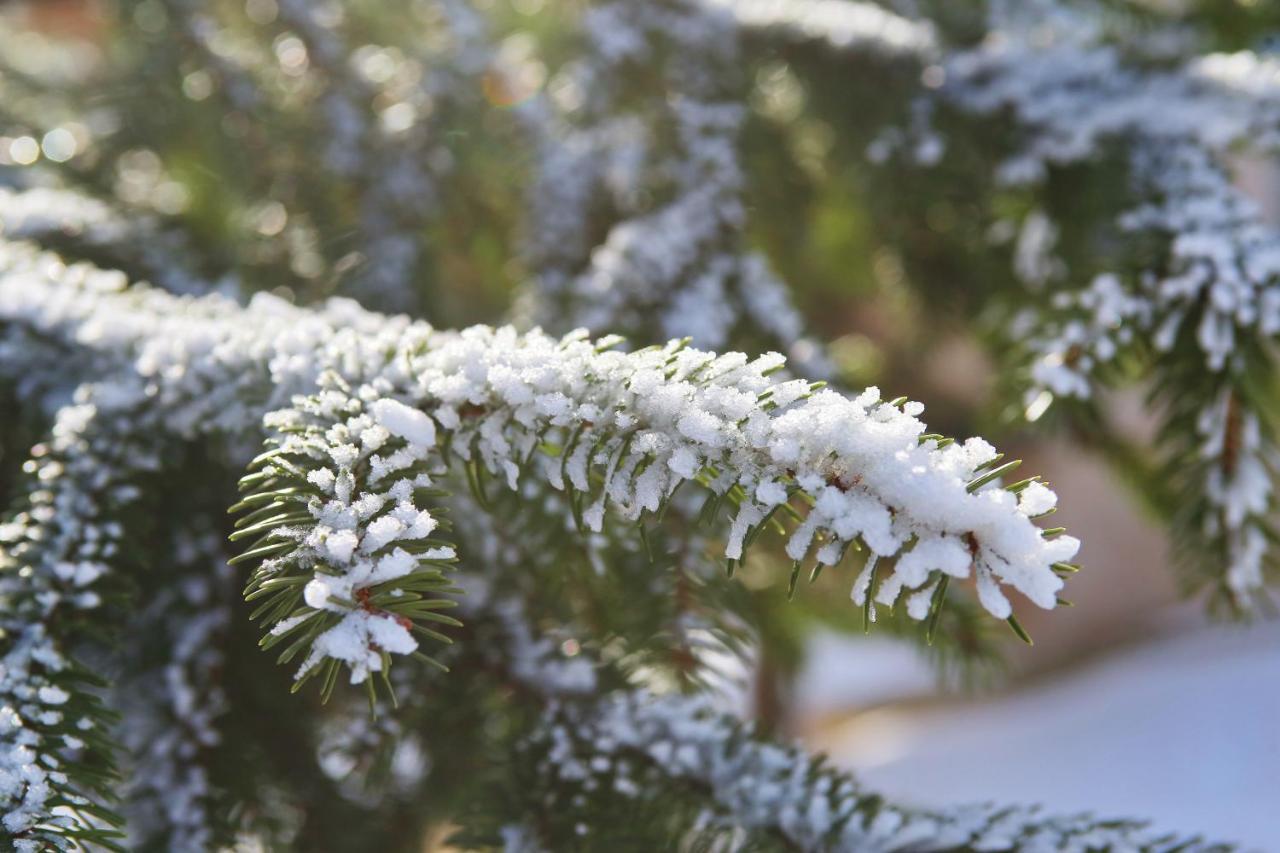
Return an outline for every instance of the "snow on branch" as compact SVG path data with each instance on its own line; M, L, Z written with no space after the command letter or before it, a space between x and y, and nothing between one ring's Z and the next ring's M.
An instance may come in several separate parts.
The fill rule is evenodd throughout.
M345 339L362 338L375 348L378 335L397 335L407 321L368 313L349 300L333 299L317 310L303 310L269 294L257 294L243 307L225 296L176 297L145 287L129 287L125 276L81 263L69 265L55 255L25 245L0 241L0 343L6 358L0 362L0 372L26 386L54 380L64 383L81 372L91 377L140 378L154 384L150 404L160 416L163 430L185 438L221 434L242 442L259 429L264 412L286 403L292 394L312 390L323 367L340 356ZM27 358L26 347L33 338L64 353L63 359ZM364 366L350 353L345 360L346 370L355 375ZM75 360L76 353L89 354L92 358Z
M639 799L676 785L704 803L699 826L765 832L784 838L790 849L873 852L975 850L1039 852L1114 850L1211 853L1231 848L1155 831L1143 822L1099 819L1089 815L1055 816L1037 807L1011 807L986 804L938 810L905 808L863 788L851 775L830 767L800 749L754 738L739 721L714 711L704 700L679 696L656 696L639 691L583 702L552 702L541 729L524 744L525 757L537 767L537 792L557 792L552 806L557 819L572 823L577 796L611 792L624 799ZM508 836L536 845L536 830L512 826Z
M189 265L189 258L195 253L178 232L165 229L151 216L128 216L100 200L64 189L37 187L16 191L0 186L0 239L36 242L69 254L68 249L105 258L115 265L126 265L154 284L174 293L202 293L214 288L233 290L235 286L232 282L211 282L196 274Z
M21 853L35 852L66 838L109 842L114 833L101 828L111 820L97 805L109 792L112 749L107 730L109 720L92 688L98 680L70 657L75 645L86 638L83 613L99 607L121 555L123 530L119 515L140 498L136 476L159 467L159 459L147 435L145 420L137 417L142 396L138 383L108 386L88 385L78 388L73 402L58 411L49 442L35 447L28 465L34 484L19 511L0 526L0 824Z
M1169 454L1193 458L1197 477L1182 477L1189 501L1200 507L1185 538L1210 560L1227 563L1216 575L1233 606L1246 612L1262 587L1273 492L1274 439L1260 414L1268 408L1242 377L1271 370L1267 343L1280 329L1280 233L1236 183L1230 168L1238 147L1269 151L1280 143L1280 60L1250 52L1190 56L1188 34L1159 27L1134 33L1100 9L1048 1L1033 3L991 3L985 39L960 48L918 41L923 89L909 110L909 128L887 128L868 149L875 162L900 149L919 165L931 166L944 154L947 142L932 119L941 111L966 116L981 130L1011 125L1012 152L995 167L997 186L1035 189L1057 168L1094 161L1118 151L1128 167L1132 204L1116 216L1107 246L1119 257L1079 288L1062 287L1070 270L1055 253L1056 226L1038 206L1019 223L998 223L1008 234L1020 229L1013 267L1034 297L1009 327L1030 361L1025 403L1029 418L1037 419L1056 398L1088 398L1108 367L1130 352L1157 352L1161 377L1179 364L1176 396L1196 395L1198 410L1168 432L1181 442L1165 446ZM757 17L849 53L874 54L877 48L847 34L875 30L859 2L752 2L732 5L741 23L758 31ZM1212 380L1188 381L1197 369Z
M722 7L736 18L739 25L751 31L766 33L771 39L781 34L804 40L818 40L835 50L892 56L920 57L934 53L937 48L937 36L930 22L902 17L879 5L855 0L704 0L708 6Z
M784 364L781 356L714 355L674 343L633 353L614 352L576 333L557 340L542 333L475 327L453 334L409 327L402 343L386 353L386 370L356 386L331 373L321 376L321 391L266 419L277 436L247 478L245 531L260 536L243 559L263 559L250 589L267 597L268 622L314 640L298 677L309 678L320 664L347 663L356 683L387 668L386 652L414 653L415 617L443 606L426 595L446 585L441 571L454 554L428 505L442 463L459 462L482 502L489 477L515 490L522 478L534 477L568 493L578 526L600 532L608 509L632 523L659 512L677 489L690 480L711 493L711 504L733 507L724 556L733 563L772 519L788 519L786 553L797 563L838 564L850 549L870 551L851 593L856 602L905 603L913 619L928 616L943 578L974 578L982 604L999 619L1013 614L1001 586L1017 590L1041 607L1052 608L1078 541L1037 527L1032 518L1053 510L1054 494L1032 479L1008 491L993 482L1007 470L989 444L976 438L959 445L926 435L918 404L885 403L874 388L852 400L802 380L778 381L769 376ZM876 561L891 556L897 562L877 580Z
M1115 228L1134 245L1153 238L1166 247L1163 257L1135 273L1101 272L1085 288L1054 293L1050 311L1026 311L1018 324L1036 358L1027 395L1028 412L1040 413L1053 397L1089 397L1097 371L1140 342L1165 356L1166 372L1186 358L1178 353L1200 350L1200 369L1214 381L1182 383L1176 395L1199 394L1199 409L1182 431L1203 441L1193 452L1207 463L1193 491L1206 506L1201 535L1225 552L1224 584L1237 608L1250 609L1250 596L1261 588L1273 484L1269 470L1276 455L1273 437L1261 427L1256 398L1241 377L1270 367L1263 343L1280 331L1280 234L1236 184L1229 170L1231 151L1239 142L1267 150L1280 142L1280 62L1250 53L1212 54L1178 64L1163 60L1138 64L1117 47L1070 30L1008 28L979 47L948 58L940 98L949 105L980 116L1010 115L1022 136L1016 153L1001 165L997 178L1013 186L1040 182L1050 168L1100 157L1105 144L1118 141L1128 160L1136 205L1119 216ZM1032 277L1027 286L1043 287L1043 277Z
M260 298L247 310L219 297L180 299L144 289L115 293L94 290L95 273L10 247L17 254L0 283L0 319L9 328L32 328L67 345L125 357L125 370L152 383L157 422L180 435L225 434L241 437L262 414L296 393L321 389L297 407L268 421L273 430L303 430L282 440L297 471L267 460L264 477L302 477L292 497L308 518L279 530L307 566L324 557L343 581L394 542L430 538L431 514L412 492L424 487L434 461L461 461L481 490L488 476L513 488L522 477L535 477L568 494L582 527L601 530L607 506L628 522L658 511L682 482L691 480L713 495L712 509L733 508L723 555L734 562L770 522L787 520L787 554L794 560L834 565L855 548L869 552L852 597L891 604L905 597L910 615L922 620L944 578L974 578L982 604L999 619L1012 615L1003 587L1018 591L1041 607L1052 608L1079 542L1057 530L1044 532L1032 519L1053 509L1055 497L1032 478L1007 491L997 481L1011 469L986 442L973 438L959 445L926 433L919 403L884 402L873 388L852 399L802 380L779 381L782 356L714 355L675 343L627 354L574 334L561 338L482 326L455 333L363 313L340 301L314 313ZM346 531L353 548L327 544L329 532ZM877 576L877 560L891 557L897 562ZM336 332L331 318L342 318L350 327Z

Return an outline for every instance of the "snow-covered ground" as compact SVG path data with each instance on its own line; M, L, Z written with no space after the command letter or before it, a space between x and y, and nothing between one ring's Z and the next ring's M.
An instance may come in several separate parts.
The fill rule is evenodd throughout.
M838 762L857 770L866 782L896 797L930 805L979 800L1046 803L1058 811L1089 811L1117 816L1149 817L1163 827L1241 843L1248 850L1280 851L1280 623L1253 626L1206 628L1120 652L1056 679L983 700L930 703L927 709L887 705L825 728L810 739ZM908 648L872 653L865 643L827 639L818 643L811 672L823 674L803 682L797 707L868 706L889 697L860 691L859 686L896 684L898 696L921 696L928 673Z

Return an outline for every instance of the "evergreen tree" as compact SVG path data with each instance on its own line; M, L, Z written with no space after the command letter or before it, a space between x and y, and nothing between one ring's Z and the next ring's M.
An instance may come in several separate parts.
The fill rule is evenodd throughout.
M1175 534L1189 590L1232 619L1265 613L1274 552L1275 411L1272 340L1280 329L1280 238L1232 178L1233 157L1280 143L1280 65L1263 38L1280 14L1260 5L908 0L409 0L115 0L92 4L26 4L0 11L0 485L9 508L0 522L0 850L419 850L429 842L501 850L1204 851L1229 848L1123 820L1003 803L929 809L887 800L803 749L774 740L768 701L749 723L716 705L717 657L754 658L764 692L783 689L813 621L890 631L925 645L945 670L968 673L993 659L993 627L1029 640L1014 609L1058 607L1080 543L1049 521L1057 496L979 437L958 442L924 425L923 404L857 388L867 368L832 342L856 300L911 301L917 341L957 325L982 336L1001 369L999 419L1071 433L1103 450ZM1140 448L1109 422L1098 392L1135 383L1147 389L1160 440ZM964 428L983 413L943 413Z

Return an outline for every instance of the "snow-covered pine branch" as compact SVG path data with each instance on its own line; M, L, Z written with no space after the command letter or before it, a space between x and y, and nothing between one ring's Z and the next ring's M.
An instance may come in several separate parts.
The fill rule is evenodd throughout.
M675 695L658 697L640 691L586 701L570 699L550 703L543 725L523 743L522 760L532 766L527 792L527 810L562 828L577 825L584 841L609 836L612 828L587 825L585 803L602 810L601 801L617 801L634 810L666 794L695 812L698 829L731 839L729 850L752 841L781 840L780 849L869 853L968 850L1062 853L1119 850L1147 853L1225 853L1231 847L1158 831L1140 821L1102 819L1087 814L1060 816L1039 808L983 804L939 810L905 808L865 789L851 776L800 749L758 739L737 720L717 712L703 700ZM507 827L508 850L543 851L536 821ZM673 811L665 801L653 818L660 821Z
M128 215L95 198L64 189L41 187L13 190L0 185L0 238L11 241L20 240L41 244L66 256L79 256L103 266L126 269L157 286L174 293L201 293L214 286L225 292L235 292L237 285L232 281L210 282L190 267L191 258L197 254L178 231L164 228L154 217Z
M141 390L137 382L105 389L96 385L80 385L71 403L57 411L49 443L34 448L28 465L33 484L20 509L0 526L0 683L0 824L18 852L33 853L65 840L111 844L113 817L101 805L111 797L113 743L109 718L93 688L99 680L72 656L79 644L98 638L89 613L103 604L103 588L112 586L114 567L122 560L124 529L121 516L142 496L136 479L161 465L140 413Z
M523 476L541 479L566 493L579 526L599 532L608 507L626 521L641 522L660 511L678 487L690 481L733 509L724 555L731 562L743 559L745 547L775 517L788 529L787 555L797 563L838 564L852 547L869 551L851 595L861 605L869 595L889 606L904 598L911 617L922 620L932 611L941 578L974 578L983 606L1002 620L1013 613L1001 585L1017 590L1041 607L1051 608L1079 543L1069 536L1047 536L1031 519L1053 509L1053 493L1035 481L1023 481L1012 493L993 481L1006 470L991 446L979 440L943 445L916 417L922 406L884 403L874 388L851 400L798 379L779 383L768 376L783 364L781 357L715 356L677 343L632 353L613 352L577 334L561 338L480 327L451 334L416 325L386 355L386 369L357 386L330 372L320 376L320 392L266 419L277 436L247 479L247 530L260 537L247 554L263 560L252 588L272 591L273 615L315 641L299 675L308 676L325 657L349 664L355 682L386 666L368 647L401 653L416 651L411 614L427 606L416 599L400 604L396 590L426 592L444 579L421 565L454 557L447 538L438 540L429 502L441 463L462 465L474 490L483 495L488 477L514 490ZM880 558L897 558L893 568L876 578Z
M1155 349L1174 392L1166 398L1174 410L1187 410L1187 395L1198 395L1193 408L1171 432L1180 436L1171 451L1192 460L1198 475L1180 483L1204 508L1195 513L1190 540L1211 543L1208 560L1224 554L1223 584L1237 606L1248 611L1262 586L1273 491L1274 434L1260 419L1269 404L1252 390L1248 377L1270 368L1266 343L1280 328L1280 234L1236 185L1229 171L1232 148L1241 141L1266 150L1280 140L1280 65L1250 53L1204 55L1183 64L1136 65L1116 45L1088 42L1079 28L1059 29L1050 36L1040 27L1027 31L1011 30L984 46L952 56L943 65L946 81L939 91L943 102L977 115L1010 115L1024 138L1015 154L1003 164L997 178L1013 185L1035 184L1052 168L1099 157L1105 144L1118 140L1127 154L1136 206L1120 215L1115 228L1132 242L1155 238L1167 249L1146 269L1098 273L1085 288L1054 294L1052 311L1028 310L1018 328L1036 357L1026 403L1039 412L1052 397L1089 397L1096 372L1137 345ZM1199 370L1208 381L1183 382Z
M1163 399L1170 440L1163 447L1184 503L1195 505L1174 524L1198 575L1212 577L1237 609L1249 611L1263 586L1274 492L1275 437L1262 414L1271 406L1248 378L1271 369L1268 341L1280 330L1280 235L1230 174L1237 149L1272 150L1280 139L1280 66L1275 58L1250 52L1197 54L1190 32L1156 24L1140 29L1094 5L1058 2L990 3L985 39L953 48L930 21L902 19L854 0L752 0L729 5L742 26L759 40L812 40L843 56L903 58L919 66L920 87L905 126L885 128L867 152L878 163L898 152L917 166L932 167L945 155L948 141L933 118L942 112L967 117L968 125L948 125L951 133L986 133L994 123L1011 128L1012 152L997 164L992 181L998 188L1041 194L1051 171L1119 154L1128 169L1130 205L1116 214L1107 247L1114 264L1067 288L1069 270L1055 252L1057 227L1039 204L1022 220L996 222L991 234L1017 233L1014 270L1030 292L1007 329L1029 361L1025 409L1034 420L1055 399L1086 399L1116 371L1107 368L1134 353L1156 353L1161 384L1177 390Z
M1226 853L1231 847L1157 830L1140 821L1107 819L1086 814L1058 815L1040 808L985 803L931 810L898 804L866 789L851 775L796 746L769 741L703 697L634 690L602 691L596 663L560 656L548 643L539 644L518 599L503 599L498 591L483 587L468 606L475 618L494 622L499 632L485 648L513 688L542 706L540 723L521 741L511 773L518 781L501 787L501 795L515 795L527 820L494 827L506 850L531 853L552 849L548 838L572 837L599 847L636 839L637 821L619 827L593 819L599 812L646 816L666 845L711 838L727 842L730 850L763 843L763 849L818 851L946 851L964 849L1042 853L1065 851L1129 850L1147 853Z
M918 620L943 600L937 590L943 578L974 578L983 606L1002 619L1012 613L1002 587L1017 590L1042 607L1052 607L1078 543L1069 536L1047 535L1031 519L1052 509L1053 494L1033 480L1006 491L997 481L1008 469L981 439L955 444L925 434L918 404L886 404L873 389L852 400L804 381L772 379L782 357L714 356L678 342L633 353L616 352L576 334L561 338L482 327L453 332L361 312L341 301L315 313L261 296L247 310L223 297L181 298L140 287L120 291L120 278L82 265L67 268L56 257L8 243L0 267L0 327L3 338L37 335L49 345L93 354L90 360L4 362L3 368L59 376L78 366L97 382L82 404L91 415L124 404L139 406L129 424L148 423L151 436L231 438L231 449L289 394L313 392L266 419L278 442L249 481L288 507L285 519L272 512L255 584L286 581L292 598L277 602L276 629L283 619L312 619L307 672L327 660L345 662L357 682L386 667L383 652L411 653L418 645L406 623L421 624L430 602L409 601L417 583L436 592L442 580L420 561L447 560L450 545L431 541L437 526L429 489L444 465L465 469L481 494L489 478L509 488L530 477L564 491L584 528L600 530L608 508L624 521L645 523L686 480L709 492L712 508L733 507L724 554L735 562L769 519L786 520L788 555L834 565L855 545L869 554L852 590L855 601L899 602ZM39 628L43 606L28 579L59 578L59 564L9 577L15 622L9 636ZM155 462L129 449L121 476ZM30 689L17 667L9 671L19 695ZM896 563L876 578L876 560L892 557ZM110 581L105 563L92 579L95 585ZM74 600L94 605L86 590Z
M180 435L237 430L286 394L318 383L322 394L268 421L277 430L324 418L367 428L417 458L440 447L512 486L524 472L576 495L586 527L600 529L607 503L629 521L658 510L681 481L693 480L735 505L724 556L738 561L749 533L794 501L813 504L786 544L790 558L834 564L855 541L879 559L916 553L880 580L885 603L928 580L930 571L978 579L989 610L1003 619L1010 612L997 585L1009 585L1043 607L1052 607L1061 582L1052 566L1072 557L1078 544L1071 536L1045 537L1031 519L1054 508L1052 492L1034 481L1019 484L1016 496L998 485L1007 468L987 443L975 438L958 445L928 434L917 403L887 404L873 388L852 399L802 380L780 381L769 376L784 364L781 356L715 355L674 343L633 353L615 352L575 334L561 338L482 327L455 333L358 312L340 302L317 315L260 299L249 312L218 296L184 301L155 291L95 292L93 271L62 268L54 257L17 250L0 292L0 317L12 328L32 328L65 344L134 358L127 368L154 383L162 417ZM339 473L378 454L356 430L344 441L323 439L295 449L335 476L316 489L332 497ZM284 337L274 334L282 315L310 320L310 328ZM336 333L329 315L357 326ZM392 471L411 466L397 456Z

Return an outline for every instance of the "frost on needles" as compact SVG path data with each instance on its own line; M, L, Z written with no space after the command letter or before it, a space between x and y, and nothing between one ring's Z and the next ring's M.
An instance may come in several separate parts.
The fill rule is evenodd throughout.
M1142 345L1153 348L1182 399L1170 408L1196 438L1175 450L1200 457L1187 486L1205 506L1198 524L1225 557L1224 586L1236 607L1249 611L1262 587L1273 489L1268 469L1275 455L1274 436L1259 422L1266 404L1251 391L1249 376L1271 369L1264 342L1280 329L1280 236L1230 174L1230 152L1244 142L1257 151L1275 150L1280 119L1280 64L1252 53L1208 54L1180 64L1159 54L1159 34L1150 37L1151 69L1132 61L1108 37L1070 16L1047 45L1032 27L1007 26L1005 39L947 58L941 101L979 116L1012 115L1024 138L1019 149L998 167L997 182L1012 187L1041 183L1052 169L1100 157L1110 143L1123 145L1136 202L1117 217L1115 231L1136 245L1155 240L1166 247L1159 259L1134 273L1101 269L1082 288L1052 293L1049 311L1025 309L1014 325L1033 357L1026 400L1032 413L1054 397L1087 399L1109 367ZM1047 258L1033 268L1054 269L1053 231L1032 250ZM1028 286L1038 291L1062 281L1061 261L1051 276L1030 276ZM1134 265L1122 257L1116 267ZM1186 380L1199 371L1203 380Z
M1022 293L989 295L995 329L1021 360L1022 407L1030 422L1040 419L1054 400L1090 413L1099 388L1121 384L1139 362L1154 382L1163 435L1156 449L1168 500L1180 507L1173 531L1194 586L1208 586L1236 615L1267 611L1265 579L1273 560L1274 471L1277 449L1263 377L1275 368L1269 343L1280 329L1280 234L1232 174L1240 153L1272 155L1280 141L1280 62L1265 51L1206 52L1214 36L1191 22L1138 9L1046 0L987 3L980 39L948 37L945 18L901 17L878 6L851 0L750 0L724 4L751 38L768 49L796 42L815 44L836 59L914 66L913 85L899 121L875 130L865 156L881 169L905 167L943 179L951 152L976 144L991 163L987 191L996 199L987 239L1007 249ZM1104 228L1068 255L1061 229L1078 210L1056 223L1049 203L1055 181L1109 166L1124 171L1122 200ZM861 94L828 98L836 109L859 115Z
M409 614L426 604L400 605L408 587L397 581L444 582L441 574L411 575L424 564L453 559L452 546L432 536L438 525L428 506L433 470L452 462L464 467L473 487L483 491L487 479L517 490L522 478L536 478L569 495L570 510L581 527L599 533L609 509L626 522L643 523L688 482L733 507L723 555L731 562L744 559L744 545L774 518L787 521L786 554L797 563L838 564L850 550L866 551L865 567L851 586L854 602L866 603L879 558L898 558L873 587L876 601L891 606L904 597L911 617L925 619L942 578L974 578L983 607L1002 620L1013 613L1002 587L1016 590L1041 607L1054 607L1064 565L1079 547L1070 535L1047 536L1031 519L1054 509L1053 492L1031 479L1010 492L996 481L998 454L980 438L957 445L926 434L919 404L887 404L873 388L852 399L801 380L774 380L781 356L713 355L676 342L634 353L613 352L576 333L563 338L482 327L449 334L411 325L379 374L354 387L332 372L319 376L321 391L267 417L267 427L279 435L247 481L250 530L261 537L248 554L265 559L255 574L255 591L277 590L282 615L300 592L306 609L272 631L303 631L315 641L299 675L306 676L326 657L347 663L356 682L385 667L369 646L400 654L416 651Z
M983 605L997 617L1010 615L1009 589L1051 608L1078 543L1056 530L1047 535L1032 518L1053 509L1053 494L1033 480L1005 489L997 454L981 439L957 444L926 434L918 403L884 402L873 388L852 399L802 380L779 378L780 356L714 355L677 342L628 353L576 334L560 338L481 326L455 333L360 312L340 302L314 312L261 296L245 309L222 297L180 298L137 286L121 289L120 278L9 243L0 257L0 322L4 345L29 354L2 361L37 393L45 381L78 369L95 378L66 417L95 415L120 428L146 422L141 448L111 444L112 467L68 470L113 471L126 483L157 465L154 442L198 438L243 460L245 431L265 423L270 445L246 477L246 530L260 535L246 553L256 564L249 595L266 592L268 640L296 646L300 679L319 672L331 688L341 664L352 681L388 684L390 656L418 653L420 641L446 639L454 577L484 568L453 564L454 546L437 507L443 490L468 479L478 498L539 483L560 495L563 522L587 534L614 525L654 524L681 485L731 509L721 553L737 562L765 525L777 520L792 559L834 565L861 552L863 571L847 579L856 601L902 602L919 619L942 579L973 579ZM59 767L83 753L107 761L106 742L63 733L72 721L57 706L90 708L91 695L63 680L77 641L48 620L63 607L111 618L98 597L123 568L115 551L74 573L48 543L81 551L106 539L86 526L97 505L68 503L57 516L28 509L5 528L5 707L8 717L3 790L8 831L39 845L102 831L92 802ZM37 340L68 357L55 361L22 344ZM68 797L76 797L84 813L52 811ZM280 393L298 395L282 410Z

